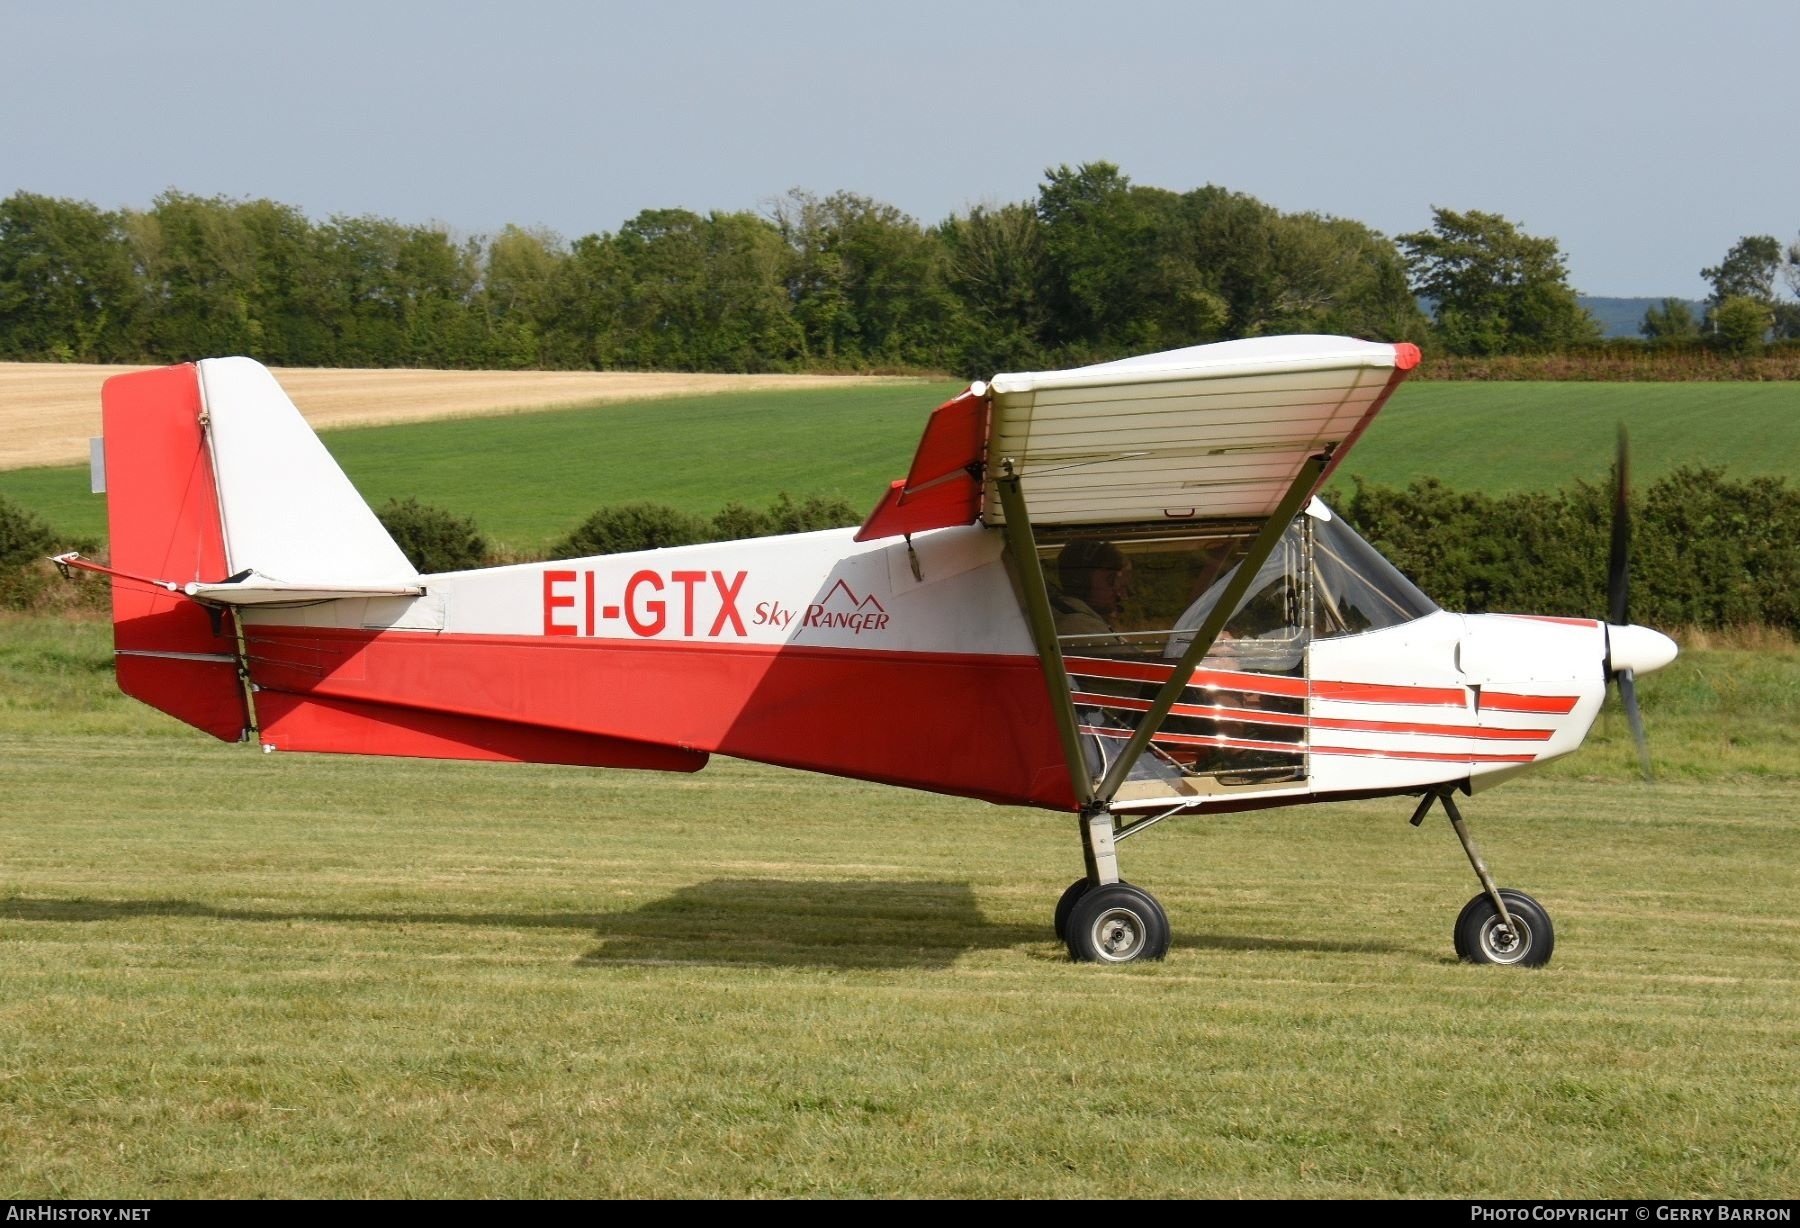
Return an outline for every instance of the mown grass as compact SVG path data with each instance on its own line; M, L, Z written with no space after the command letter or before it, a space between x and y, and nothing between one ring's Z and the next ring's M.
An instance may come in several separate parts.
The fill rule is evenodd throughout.
M1601 760L1566 778L1528 777L1463 805L1498 875L1544 900L1558 925L1556 962L1541 972L1460 966L1450 955L1449 926L1475 882L1441 819L1413 831L1404 800L1172 822L1121 850L1128 876L1156 891L1174 918L1175 947L1165 964L1113 970L1069 966L1047 930L1050 905L1080 864L1071 820L721 761L696 776L273 755L212 743L106 690L104 627L12 620L0 635L0 1197L717 1196L1793 1197L1800 1188L1800 932L1791 794L1800 765L1774 745L1756 769L1637 786ZM1644 704L1660 749L1683 711L1713 702L1668 670L1644 680ZM1746 674L1728 670L1757 692L1792 684L1793 673Z
M533 551L563 534L601 505L649 499L708 516L733 499L761 508L780 492L842 498L872 508L890 480L905 473L929 410L958 388L950 383L836 390L735 394L421 424L343 429L324 434L328 445L371 503L410 496L473 518L489 536L516 550ZM1631 384L1422 382L1405 385L1348 460L1338 488L1354 473L1391 486L1434 475L1454 487L1499 492L1605 481L1621 421L1632 433L1634 473L1640 486L1679 464L1725 464L1736 477L1800 472L1800 383ZM88 494L85 467L0 472L0 492L37 512L69 539L105 536L103 500Z
M1671 666L1637 681L1657 779L1701 783L1721 779L1800 781L1800 653L1791 642L1774 640L1765 648L1703 648L1688 646ZM1625 782L1639 773L1636 745L1615 693L1578 754L1545 765L1537 771L1558 779Z

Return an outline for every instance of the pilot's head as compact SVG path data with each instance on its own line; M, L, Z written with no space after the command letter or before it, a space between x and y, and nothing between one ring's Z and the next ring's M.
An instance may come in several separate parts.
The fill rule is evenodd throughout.
M1129 591L1131 570L1129 560L1119 548L1108 541L1093 539L1080 539L1065 545L1058 559L1059 579L1064 592L1081 599L1098 613L1110 620L1117 616Z

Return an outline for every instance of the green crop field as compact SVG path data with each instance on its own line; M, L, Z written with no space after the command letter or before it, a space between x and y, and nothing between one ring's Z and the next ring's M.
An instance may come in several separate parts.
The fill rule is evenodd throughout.
M1800 476L1800 383L1416 383L1403 385L1344 464L1344 471L1397 487L1423 477L1437 477L1451 487L1496 493L1565 487L1576 479L1598 484L1608 479L1621 423L1631 436L1633 476L1640 485L1680 465L1725 466L1734 475Z
M929 410L958 388L947 384L719 396L329 432L324 439L371 503L410 496L473 518L491 538L518 551L541 549L604 504L650 499L708 515L732 499L763 507L778 493L843 497L856 507L873 506L892 478L904 475ZM1433 475L1456 487L1491 491L1547 489L1606 478L1620 421L1632 431L1635 473L1640 484L1684 462L1726 465L1734 475L1800 473L1800 384L1420 383L1405 385L1344 465L1345 472L1391 485ZM32 509L70 539L104 537L104 501L87 493L87 470L78 467L0 472L0 493Z
M1545 901L1557 924L1556 960L1543 971L1459 965L1450 955L1450 923L1476 884L1446 824L1407 827L1405 799L1171 822L1121 850L1126 871L1168 905L1176 941L1165 963L1113 969L1069 965L1048 931L1051 902L1080 866L1071 819L721 761L692 777L539 767L273 755L211 742L113 692L105 625L11 618L0 625L0 1198L712 1196L1794 1198L1800 1188L1800 865L1794 857L1800 654L1697 649L1641 684L1663 780L1636 784L1616 713L1581 754L1463 805L1499 877Z

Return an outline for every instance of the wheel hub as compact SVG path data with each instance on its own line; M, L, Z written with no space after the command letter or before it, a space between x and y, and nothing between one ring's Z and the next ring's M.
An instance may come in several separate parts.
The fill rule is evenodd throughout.
M1483 932L1483 945L1496 962L1512 962L1521 957L1530 948L1530 930L1516 918L1513 927L1509 928L1503 920L1495 918Z
M1104 958L1123 962L1131 959L1143 941L1144 931L1140 919L1133 913L1119 908L1103 914L1096 924L1097 947Z

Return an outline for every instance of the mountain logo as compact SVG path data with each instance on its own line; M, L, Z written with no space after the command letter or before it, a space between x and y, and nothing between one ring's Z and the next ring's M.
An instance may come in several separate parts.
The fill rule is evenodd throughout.
M890 616L873 593L859 598L844 579L837 579L823 599L808 606L802 619L802 628L847 629L858 635L866 631L879 631L886 628Z

